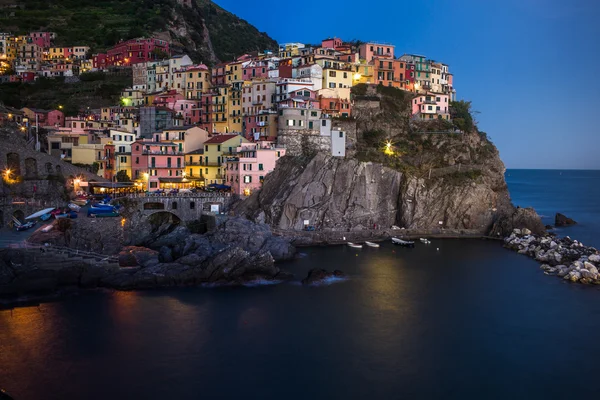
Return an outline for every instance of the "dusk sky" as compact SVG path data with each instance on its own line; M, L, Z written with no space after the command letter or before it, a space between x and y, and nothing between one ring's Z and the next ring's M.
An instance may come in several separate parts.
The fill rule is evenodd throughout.
M304 0L300 3L275 0L263 0L258 7L255 2L234 0L216 0L217 4L245 19L281 43L288 42L318 43L329 35L347 39L372 40L396 44L396 54L415 53L449 64L459 99L472 100L474 109L480 112L476 117L480 129L486 132L499 149L507 168L600 169L600 81L596 76L600 58L600 1L594 0L438 0L420 1L372 0L367 2L355 0L333 3L320 0Z

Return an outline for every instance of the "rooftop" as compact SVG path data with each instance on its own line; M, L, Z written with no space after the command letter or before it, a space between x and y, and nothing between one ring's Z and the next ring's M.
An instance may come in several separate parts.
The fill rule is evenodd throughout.
M228 140L239 137L240 138L242 137L239 135L216 135L204 143L207 144L219 144L227 141Z

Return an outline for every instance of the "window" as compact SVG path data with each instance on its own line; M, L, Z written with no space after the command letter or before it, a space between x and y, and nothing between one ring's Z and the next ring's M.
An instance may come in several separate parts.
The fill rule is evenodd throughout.
M287 120L287 125L290 126L294 126L295 124L294 122L296 121L292 120Z
M336 88L336 86L335 82L330 82L329 84L329 88Z
M172 205L171 209L172 208L174 210L176 210L178 206L177 202L173 202Z
M158 184L157 186L158 182L150 182L150 188L157 188Z
M190 202L190 209L195 209L195 202Z
M308 124L309 129L313 129L313 121L309 121L309 126Z
M251 176L244 176L244 183L251 183Z
M139 164L139 157L136 157L135 163L138 164Z
M430 104L428 107L428 110L433 110L432 106Z
M322 121L322 125L323 127L327 126L327 122L324 118Z
M336 77L336 71L329 71L329 77Z
M341 130L339 133L339 137L342 138L344 137L344 134Z
M318 115L319 114L315 111L311 111L311 117L317 117Z

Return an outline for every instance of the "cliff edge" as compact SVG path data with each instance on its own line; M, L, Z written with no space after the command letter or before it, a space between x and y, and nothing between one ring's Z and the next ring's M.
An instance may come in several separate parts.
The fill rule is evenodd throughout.
M348 133L349 145L347 158L333 157L324 153L299 157L283 156L275 170L267 176L262 189L237 205L236 212L256 221L268 223L277 230L302 230L306 222L318 230L333 231L355 231L396 226L408 229L430 230L447 229L476 231L481 234L506 235L514 228L526 227L535 232L542 232L544 228L534 211L515 208L512 204L504 176L505 168L496 148L488 139L486 134L467 124L468 130L461 131L449 121L411 122L409 110L412 95L392 88L369 88L370 92L355 99L355 120L339 120L334 123ZM461 116L455 116L462 126Z

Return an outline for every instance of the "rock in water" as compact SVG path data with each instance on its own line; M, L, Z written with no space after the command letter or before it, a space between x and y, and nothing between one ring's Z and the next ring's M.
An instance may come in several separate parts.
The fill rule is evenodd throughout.
M577 224L577 222L572 219L567 217L561 213L557 213L555 217L555 226L560 227L564 226L568 226Z
M301 282L305 285L317 285L322 283L326 280L333 277L340 278L345 277L345 275L342 271L336 270L333 272L329 272L324 269L315 268L310 270L306 278Z

